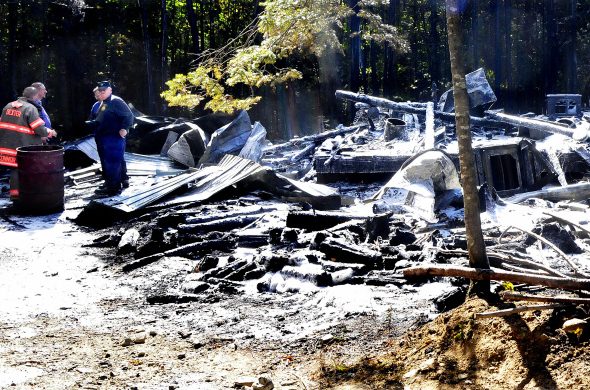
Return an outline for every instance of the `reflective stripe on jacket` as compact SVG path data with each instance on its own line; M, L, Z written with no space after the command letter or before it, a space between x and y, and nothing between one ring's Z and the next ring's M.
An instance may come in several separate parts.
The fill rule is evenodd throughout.
M39 116L37 108L22 97L6 105L2 111L0 119L0 165L16 168L17 164L16 157L17 153L16 149L21 146L38 145L42 143L41 137L48 137L48 132L44 122Z

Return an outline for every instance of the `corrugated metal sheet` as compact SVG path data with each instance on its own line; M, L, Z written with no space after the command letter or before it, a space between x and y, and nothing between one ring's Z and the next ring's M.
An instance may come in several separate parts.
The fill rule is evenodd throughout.
M89 136L82 138L67 144L63 147L66 152L69 150L78 150L82 152L86 155L93 160L98 162L99 160L96 143L93 136Z
M160 205L163 206L170 206L184 203L199 202L207 199L224 189L244 180L249 179L263 183L271 192L274 187L281 196L302 198L306 196L310 197L329 198L339 197L336 191L329 187L312 183L306 183L298 182L276 175L272 170L250 160L231 155L225 155L218 165L206 167L196 171L191 171L165 180L130 196L118 196L111 198L96 200L90 204L98 204L125 212L135 211L154 203L185 185L190 188L185 195L179 196Z
M205 200L224 189L241 181L259 172L268 169L255 162L232 155L225 155L216 167L217 171L195 183L194 188L189 191L186 195L180 196L166 203L168 205L191 202L196 202Z
M125 152L125 159L127 164L128 174L134 176L164 176L175 175L185 171L187 168L176 163L168 158L157 155L145 155ZM66 145L65 150L79 150L98 163L99 159L95 140L93 136L89 136L78 140L70 144Z
M125 212L131 212L142 208L154 203L180 188L208 176L216 171L217 166L204 168L196 171L192 170L164 180L162 180L147 188L143 187L133 191L131 195L120 195L109 198L95 200L89 203L89 208L98 204Z

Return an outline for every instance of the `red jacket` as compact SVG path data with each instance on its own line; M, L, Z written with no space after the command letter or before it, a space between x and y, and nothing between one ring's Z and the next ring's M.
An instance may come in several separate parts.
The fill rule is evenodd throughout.
M48 137L48 131L43 120L39 116L38 109L32 104L28 102L26 98L20 97L19 99L8 104L3 108L0 120L0 165L16 168L17 164L16 157L17 153L16 149L21 146L38 145L42 144L42 137Z

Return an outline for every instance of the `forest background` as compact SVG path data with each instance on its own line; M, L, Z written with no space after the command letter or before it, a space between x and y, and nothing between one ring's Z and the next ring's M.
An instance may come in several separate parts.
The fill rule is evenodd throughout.
M194 109L169 107L160 94L167 89L166 82L179 73L185 74L195 68L199 55L208 50L222 48L255 22L268 3L281 1L229 0L0 0L0 104L4 105L19 95L25 87L36 81L45 82L49 92L44 104L57 130L66 138L75 138L86 134L83 124L94 101L92 90L97 81L107 79L114 83L114 92L147 115L196 117L207 113L202 103ZM334 28L342 49L324 50L318 57L297 50L281 60L282 64L302 71L302 78L271 86L263 86L254 91L263 99L249 110L250 116L265 126L271 139L283 139L319 132L326 126L350 122L352 113L349 106L333 97L336 89L356 91L395 100L427 101L433 99L433 84L438 95L450 88L451 78L446 33L445 5L443 0L344 0L340 3L352 11ZM483 67L498 98L495 108L503 108L509 113L543 112L545 95L551 93L582 93L585 106L590 96L590 0L471 0L464 2L463 16L466 69L470 71ZM393 25L402 45L370 35L377 22ZM236 96L248 96L252 89L235 86L230 92ZM301 0L301 5L310 1L320 3L328 0Z

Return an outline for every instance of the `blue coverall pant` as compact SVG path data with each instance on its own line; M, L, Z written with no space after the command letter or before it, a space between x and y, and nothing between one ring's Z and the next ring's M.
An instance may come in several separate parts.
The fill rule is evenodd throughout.
M126 139L121 137L120 137L118 133L114 135L97 135L96 140L97 148L101 163L107 189L115 191L121 189L122 182L127 179L126 166L124 158Z

